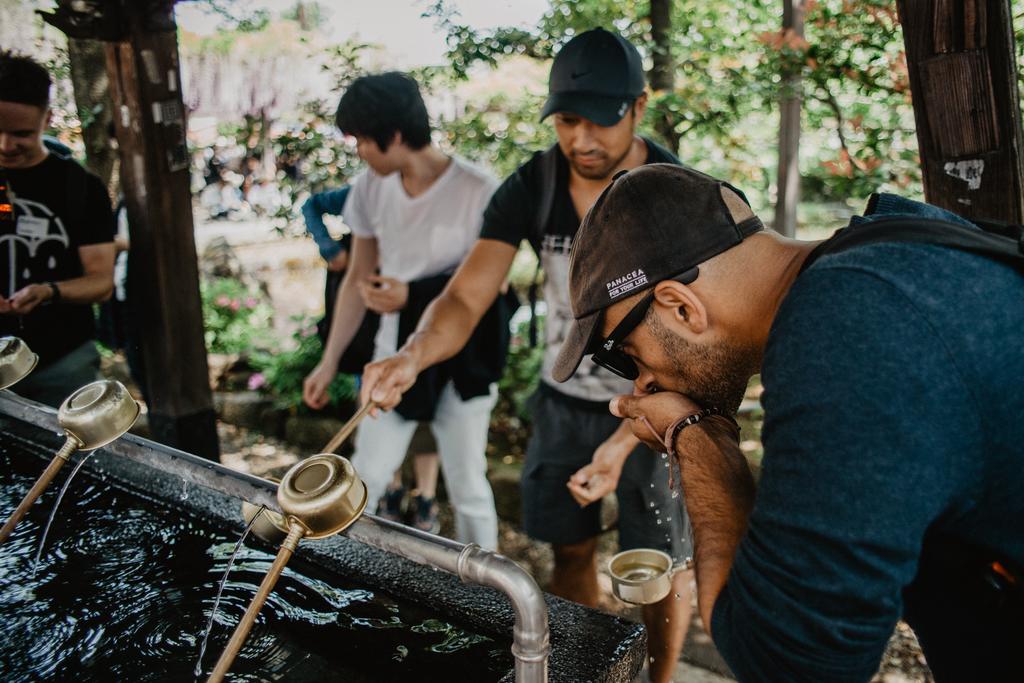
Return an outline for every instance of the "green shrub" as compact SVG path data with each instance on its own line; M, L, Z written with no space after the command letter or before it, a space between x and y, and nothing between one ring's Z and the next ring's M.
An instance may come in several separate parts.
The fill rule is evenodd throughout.
M271 394L277 407L295 412L308 410L302 399L303 380L320 360L323 349L322 343L316 332L315 322L309 318L298 318L299 326L292 339L296 346L290 350L253 355L251 362L259 371L250 378L249 388ZM336 408L352 402L356 396L356 381L354 375L338 374L328 389L329 405Z
M250 354L255 351L270 349L274 344L272 329L273 310L263 293L256 289L247 286L235 278L219 277L203 280L200 285L202 303L205 341L208 352L224 354Z
M543 340L543 331L544 315L537 313L538 345L531 347L529 341L529 320L521 322L514 331L510 345L505 371L499 383L499 403L494 412L503 412L516 417L527 426L531 422L527 401L536 390L540 381L542 361L544 353Z

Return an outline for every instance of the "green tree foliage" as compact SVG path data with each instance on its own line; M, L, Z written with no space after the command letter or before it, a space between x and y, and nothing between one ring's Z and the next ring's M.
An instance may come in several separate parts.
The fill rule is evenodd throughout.
M671 50L676 62L674 89L653 93L644 129L653 134L656 119L666 121L680 141L679 152L684 161L706 171L729 178L767 204L776 145L775 104L782 93L781 73L788 67L803 75L805 141L802 168L810 199L861 198L883 185L913 194L921 188L902 36L893 4L887 0L824 0L808 3L806 40L780 31L781 5L769 0L734 3L676 0L672 9ZM454 75L467 78L474 65L495 65L508 55L521 54L546 60L560 44L582 31L597 26L617 29L641 49L648 60L653 48L647 16L649 3L636 0L554 0L534 31L504 28L480 33L458 23L457 15L442 2L430 9L448 35L448 56Z
M806 155L803 170L806 186L818 198L863 197L881 187L912 195L921 193L919 161L903 38L894 3L884 0L810 0L806 18L806 40L777 31L759 36L758 40L767 49L762 78L787 67L803 75L804 123L810 155Z

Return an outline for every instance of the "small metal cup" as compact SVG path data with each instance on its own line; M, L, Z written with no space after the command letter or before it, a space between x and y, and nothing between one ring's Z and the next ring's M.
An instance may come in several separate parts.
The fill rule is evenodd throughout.
M351 463L343 457L333 454L319 454L297 463L286 473L279 486L277 497L282 510L288 518L295 518L307 529L306 538L322 538L341 532L353 523L363 512L367 503L367 490Z
M611 576L613 592L618 599L631 604L642 605L655 603L666 597L672 589L672 578L674 573L673 560L667 553L653 549L634 549L618 553L609 561L608 568Z
M32 352L26 343L19 338L6 336L0 338L0 389L8 388L27 376L35 367L38 361L38 355Z
M77 390L64 401L58 412L58 421L68 436L78 441L80 450L93 450L104 446L120 437L134 424L140 413L140 407L121 383L115 380L101 380L86 385Z

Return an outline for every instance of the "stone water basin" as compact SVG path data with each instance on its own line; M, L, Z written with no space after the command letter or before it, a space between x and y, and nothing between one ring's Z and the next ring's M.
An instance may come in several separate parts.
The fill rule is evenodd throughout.
M101 449L84 467L62 503L35 578L30 577L36 546L65 472L35 506L0 553L0 681L111 680L151 681L192 680L201 639L224 567L242 528L239 500ZM462 584L456 577L343 537L303 542L270 599L227 679L239 681L513 681L510 647L513 616L507 597L492 589ZM551 631L550 681L631 681L642 663L645 641L643 627L546 595ZM0 514L9 513L63 439L45 427L53 412L4 393L0 400ZM252 539L241 549L228 581L203 662L204 681L273 558L274 549ZM124 439L151 456L193 457L128 434Z

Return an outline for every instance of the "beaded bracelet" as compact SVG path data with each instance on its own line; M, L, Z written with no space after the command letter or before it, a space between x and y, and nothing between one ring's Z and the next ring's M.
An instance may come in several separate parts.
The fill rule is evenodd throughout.
M709 407L683 418L679 418L669 426L665 433L665 445L669 456L678 457L675 445L678 436L685 427L691 426L710 416L718 415L722 415L722 411L717 408Z

